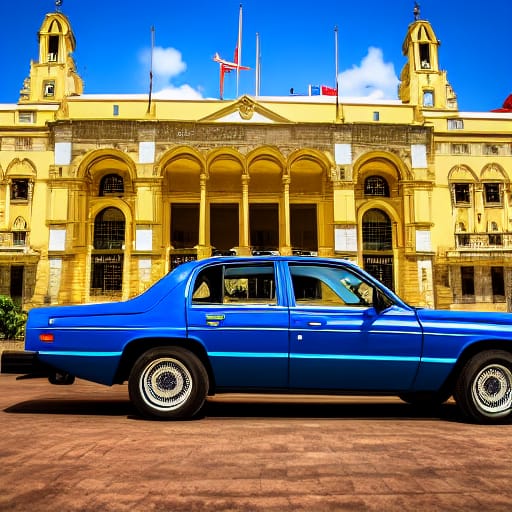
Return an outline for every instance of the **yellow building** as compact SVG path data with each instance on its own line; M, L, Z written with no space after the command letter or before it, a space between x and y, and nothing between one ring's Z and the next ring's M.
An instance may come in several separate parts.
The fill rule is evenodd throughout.
M455 95L438 60L438 41L429 21L417 20L410 24L402 48L407 60L401 74L399 101L346 101L324 96L254 97L245 95L233 101L148 99L147 95L85 95L71 55L76 44L68 17L58 12L46 15L39 33L39 60L32 63L17 104L0 106L0 293L13 296L27 307L53 303L65 304L132 297L181 262L220 253L255 254L268 251L348 258L358 263L415 306L511 310L512 280L512 113L460 113Z

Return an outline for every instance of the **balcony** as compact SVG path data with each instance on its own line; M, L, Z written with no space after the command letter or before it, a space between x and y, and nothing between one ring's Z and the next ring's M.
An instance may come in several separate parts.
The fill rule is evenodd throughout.
M27 248L25 240L25 232L4 232L0 234L0 252L27 252ZM21 233L24 236L20 236Z
M512 257L512 233L493 232L491 233L459 233L455 234L455 247L445 249L447 258L499 258Z

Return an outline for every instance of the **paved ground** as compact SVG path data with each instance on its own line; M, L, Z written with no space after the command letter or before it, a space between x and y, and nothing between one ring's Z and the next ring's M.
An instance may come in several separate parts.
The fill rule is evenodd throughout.
M0 510L61 511L325 511L329 510L428 511L510 511L512 506L512 454L510 448L512 426L481 426L462 423L452 402L433 412L419 411L394 399L341 400L318 403L268 403L225 401L209 402L201 419L182 422L143 421L134 415L124 386L109 388L79 381L72 386L52 386L43 380L16 381L14 376L0 374Z

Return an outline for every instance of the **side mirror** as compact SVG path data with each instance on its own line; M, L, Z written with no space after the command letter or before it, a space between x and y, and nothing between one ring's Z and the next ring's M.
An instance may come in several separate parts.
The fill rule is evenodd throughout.
M373 306L376 312L379 313L384 310L387 306L388 304L383 295L377 287L373 287L373 296L372 298Z

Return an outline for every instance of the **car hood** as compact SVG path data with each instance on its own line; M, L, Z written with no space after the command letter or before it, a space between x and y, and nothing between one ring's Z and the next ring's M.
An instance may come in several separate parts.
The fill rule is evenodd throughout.
M432 325L437 323L447 329L465 326L467 329L471 326L477 330L493 328L503 329L512 331L512 313L496 312L455 311L449 310L440 310L422 309L418 308L416 311L419 321L423 324L427 324Z

